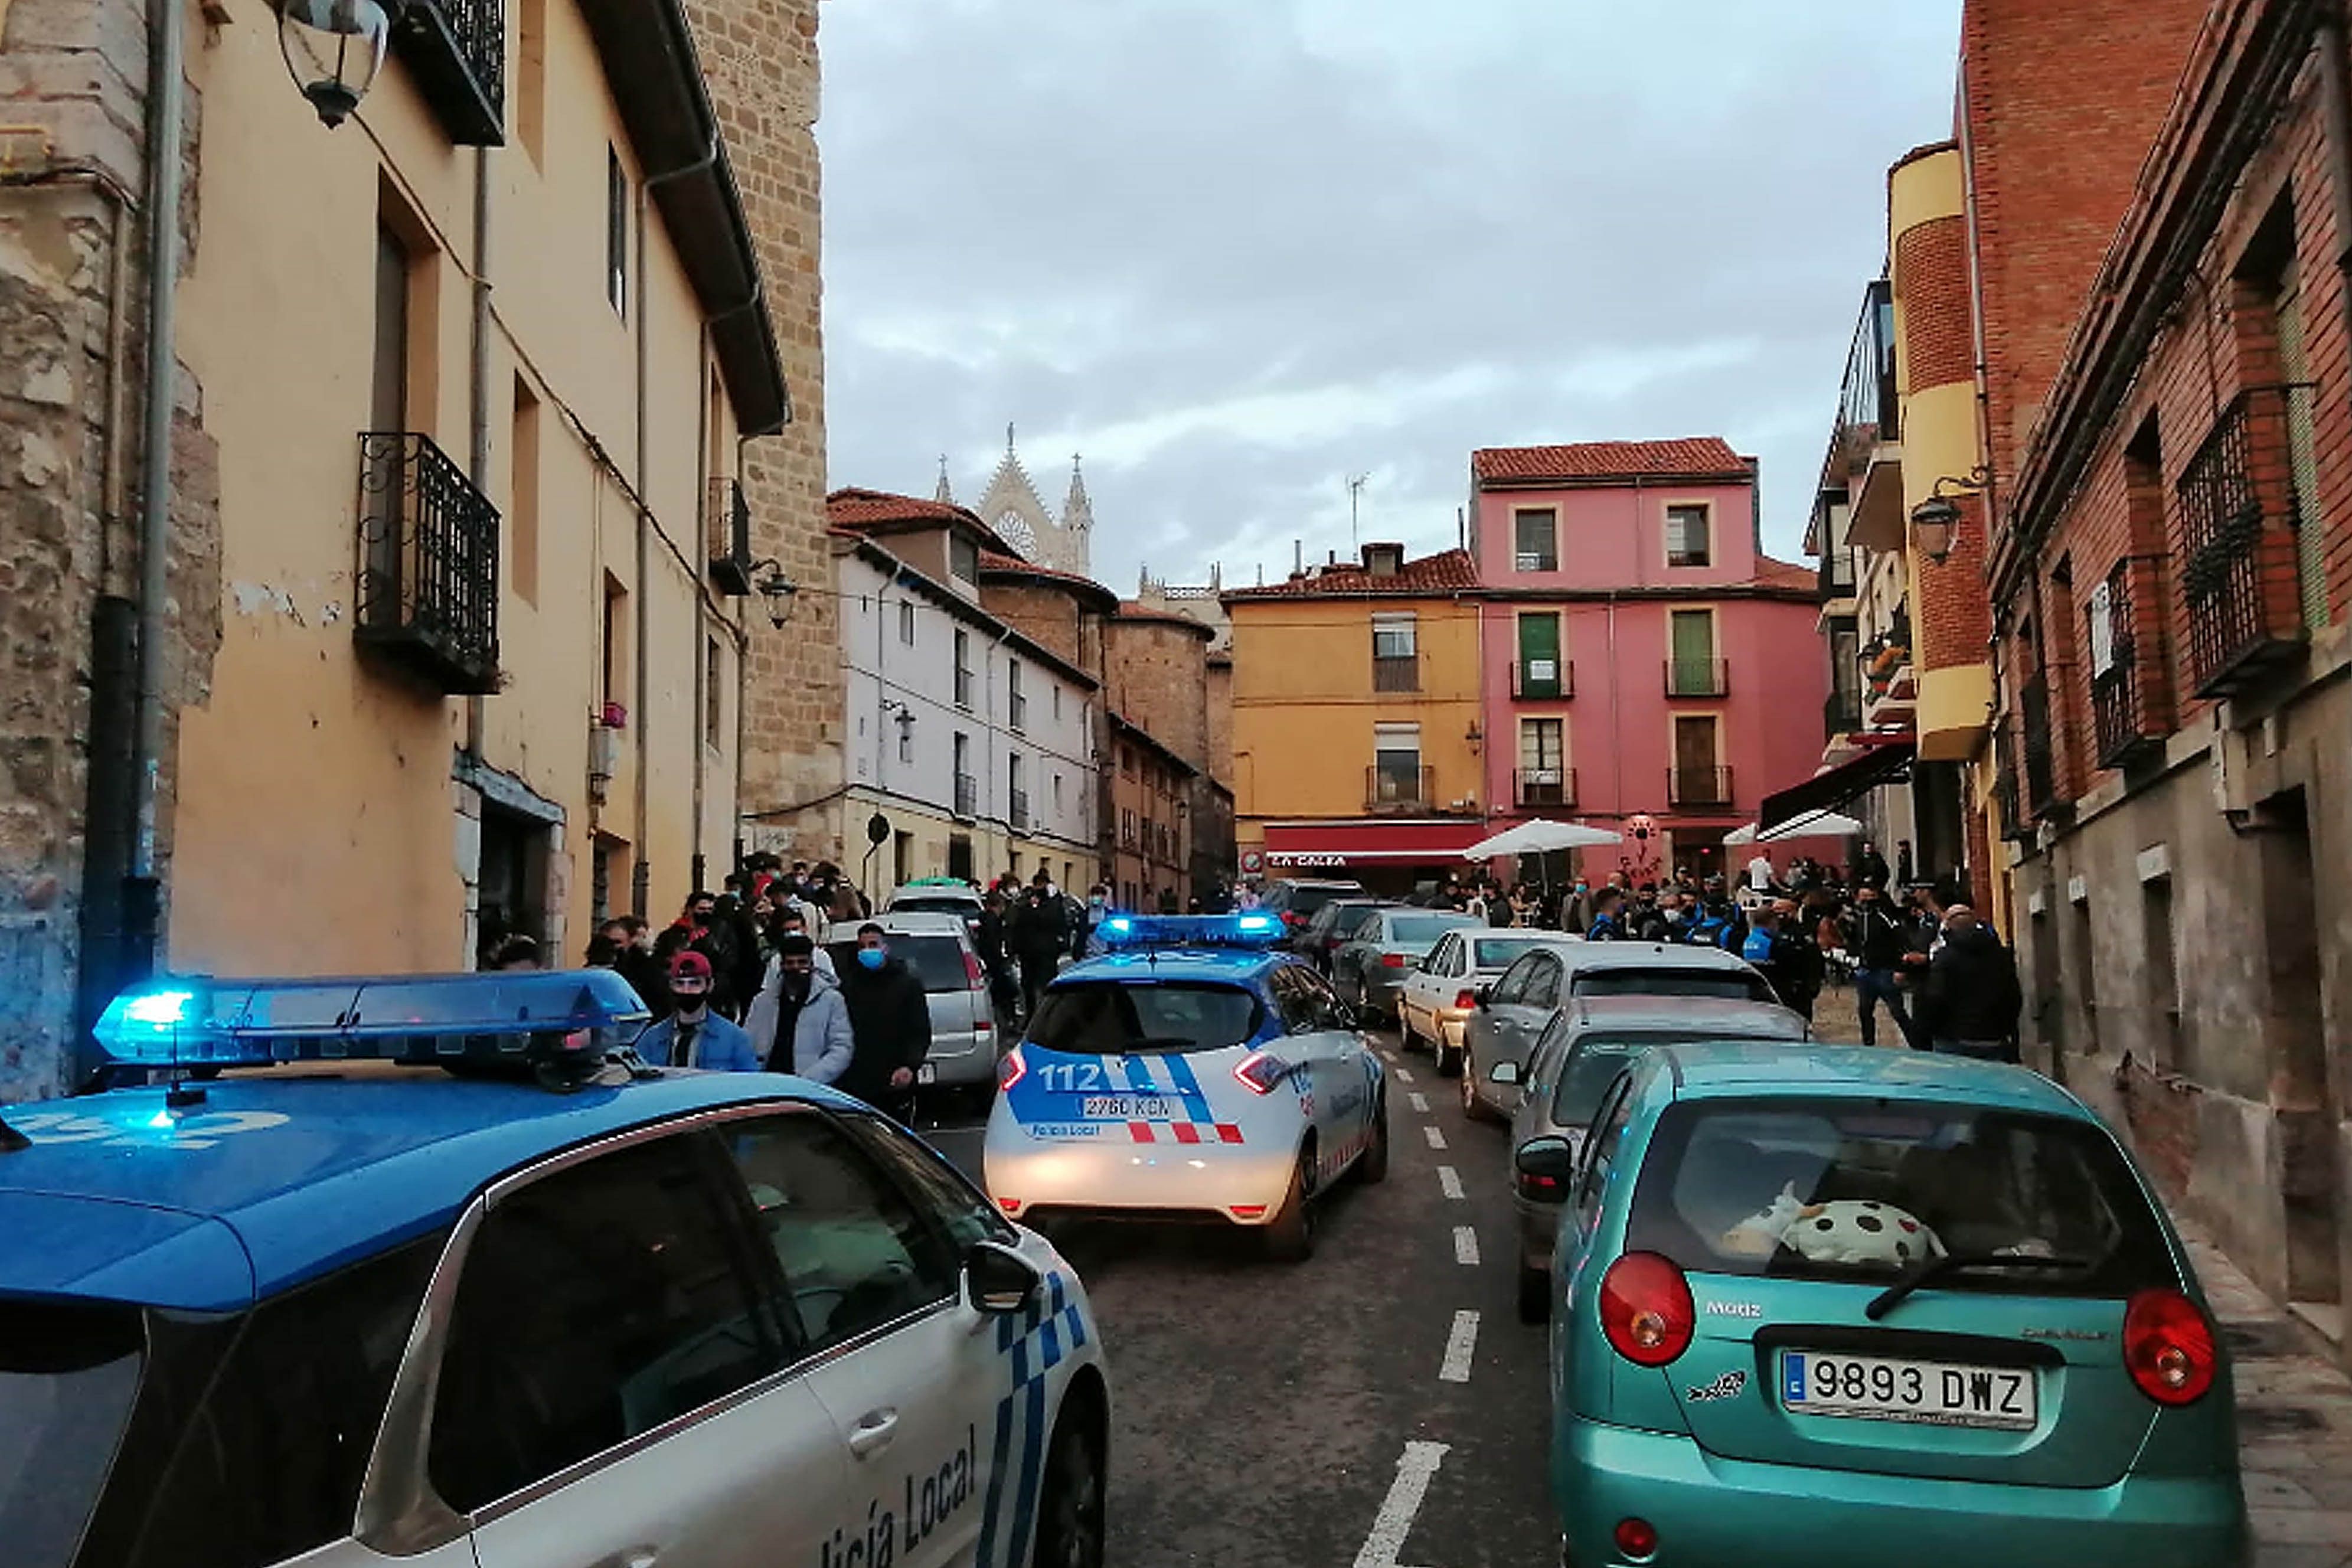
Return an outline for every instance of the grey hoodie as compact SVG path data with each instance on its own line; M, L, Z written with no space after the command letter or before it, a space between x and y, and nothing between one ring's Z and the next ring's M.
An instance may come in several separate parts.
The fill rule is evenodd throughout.
M809 993L797 1016L791 1045L791 1071L819 1084L833 1085L851 1063L854 1043L848 1012L837 982L826 967L818 967L811 973ZM772 962L765 981L752 1003L744 1025L752 1040L765 1048L773 1044L782 1008L782 964Z

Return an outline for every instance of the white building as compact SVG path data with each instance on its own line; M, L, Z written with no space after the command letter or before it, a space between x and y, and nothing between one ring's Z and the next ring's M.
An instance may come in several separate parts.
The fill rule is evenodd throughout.
M1098 773L1093 738L1099 685L1092 677L981 608L977 574L978 552L1002 544L960 507L866 491L840 491L831 499L846 703L847 787L844 827L853 861L845 868L877 900L892 887L916 878L948 874L984 881L1010 868L1025 879L1041 865L1066 889L1085 889L1097 875ZM884 821L878 844L868 834L877 816Z

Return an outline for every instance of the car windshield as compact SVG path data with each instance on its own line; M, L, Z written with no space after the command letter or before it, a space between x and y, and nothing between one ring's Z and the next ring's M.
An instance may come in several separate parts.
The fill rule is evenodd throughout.
M1523 940L1481 938L1475 942L1475 967L1483 972L1501 972L1536 944Z
M981 912L981 906L975 900L947 895L929 894L902 897L893 900L890 908L892 912L913 913L947 913L968 919L975 917Z
M11 1568L63 1568L71 1562L106 1479L137 1394L144 1360L141 1318L135 1310L86 1304L0 1301L0 1540L7 1541Z
M1779 1000L1767 980L1750 972L1730 968L1661 967L1643 969L1622 968L1578 973L1571 983L1571 995L1591 997L1628 995L1723 999L1771 1004Z
M1409 913L1391 916L1386 923L1387 939L1396 946L1433 946L1447 931L1478 923L1466 915Z
M1716 1035L1674 1030L1585 1036L1577 1045L1555 1091L1551 1119L1557 1126L1581 1129L1590 1124L1598 1110L1601 1098L1633 1058L1646 1048L1660 1045L1694 1043L1701 1040L1757 1038L1750 1035ZM1781 1040L1791 1037L1783 1035L1760 1037Z
M1045 1049L1073 1054L1103 1055L1144 1051L1205 1052L1242 1044L1255 1037L1264 1018L1259 1002L1250 992L1236 987L1192 983L1139 985L1096 982L1057 984L1044 996L1026 1038Z
M2067 1259L2063 1266L1958 1271L1938 1282L1941 1289L2104 1298L2180 1283L2158 1218L2112 1135L2088 1122L1965 1104L1778 1097L1683 1101L1664 1112L1643 1160L1629 1220L1626 1250L1659 1252L1689 1271L1884 1283L1927 1256Z
M1350 886L1289 884L1278 907L1303 917L1310 917L1334 900L1357 894L1360 889Z
M961 945L953 936L898 933L885 937L888 953L904 961L929 992L961 992L971 989L971 981L964 962ZM837 972L856 964L857 944L853 941L827 944Z

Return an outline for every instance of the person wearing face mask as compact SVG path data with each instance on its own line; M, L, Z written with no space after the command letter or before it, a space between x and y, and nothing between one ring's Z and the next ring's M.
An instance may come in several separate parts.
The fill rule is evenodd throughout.
M853 1058L834 1086L901 1120L911 1108L917 1068L926 1059L931 1042L929 1005L921 981L904 962L889 954L886 931L870 921L858 928L856 961L841 976L841 989L853 1035Z
M1024 1016L1034 1017L1041 994L1058 972L1060 956L1069 948L1069 936L1061 900L1053 892L1048 877L1041 870L1013 910L1008 921L1008 942L1020 965Z
M751 1007L747 1028L755 1043L767 1042L766 1063L768 1071L794 1074L821 1084L836 1084L854 1059L854 1030L845 1000L830 969L817 969L816 960L823 955L804 931L793 931L780 938L775 966Z
M714 969L705 954L689 949L677 953L670 963L668 979L672 1013L646 1029L637 1041L638 1054L654 1066L734 1071L758 1071L762 1064L748 1033L710 1007Z

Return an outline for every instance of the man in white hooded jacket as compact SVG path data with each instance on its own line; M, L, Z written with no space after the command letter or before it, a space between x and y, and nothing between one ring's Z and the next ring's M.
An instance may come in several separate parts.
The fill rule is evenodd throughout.
M793 1073L816 1083L833 1085L852 1062L855 1043L847 1007L834 975L815 966L816 949L807 934L785 934L765 981L751 1005L744 1026L754 1044L765 1049L768 1071Z

